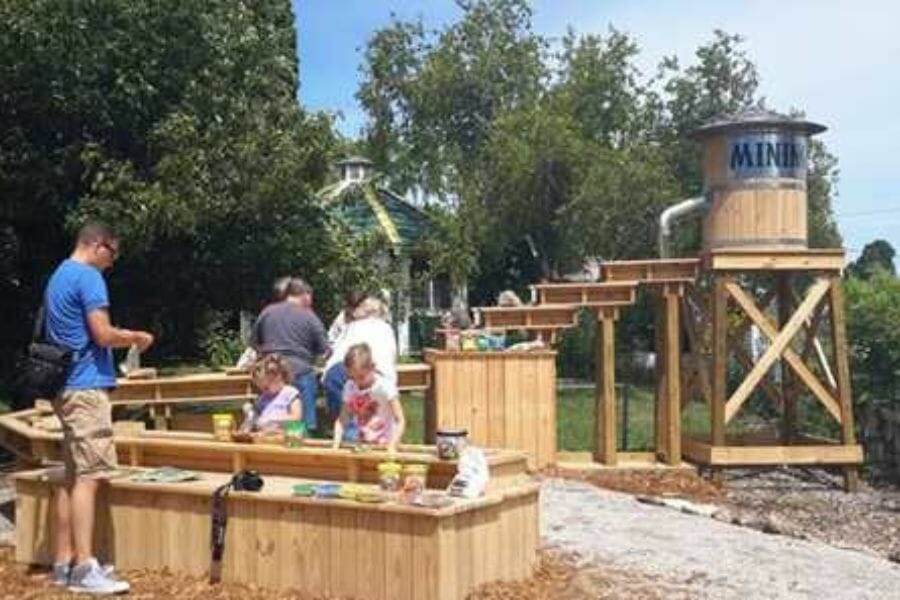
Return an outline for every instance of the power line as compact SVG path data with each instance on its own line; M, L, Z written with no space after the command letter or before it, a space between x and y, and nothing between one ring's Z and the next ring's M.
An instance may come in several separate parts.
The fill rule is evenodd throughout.
M843 218L884 214L889 214L900 213L900 206L895 208L885 209L881 209L866 211L862 211L841 213L837 213L835 217Z

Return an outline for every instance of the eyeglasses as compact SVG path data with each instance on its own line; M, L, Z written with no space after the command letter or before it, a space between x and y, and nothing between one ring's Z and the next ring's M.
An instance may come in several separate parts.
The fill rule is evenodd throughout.
M118 257L119 252L117 248L113 247L110 243L106 242L102 242L98 245L107 249L114 260Z

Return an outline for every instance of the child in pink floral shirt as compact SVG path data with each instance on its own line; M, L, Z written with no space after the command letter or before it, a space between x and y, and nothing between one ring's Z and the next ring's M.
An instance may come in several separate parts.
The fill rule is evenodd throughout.
M346 422L351 417L355 418L358 431L358 440L365 443L385 446L394 453L405 429L405 417L396 386L387 378L380 374L372 360L371 351L366 343L351 346L345 355L344 364L349 378L344 387L341 414L335 424L333 446L338 448L343 438Z

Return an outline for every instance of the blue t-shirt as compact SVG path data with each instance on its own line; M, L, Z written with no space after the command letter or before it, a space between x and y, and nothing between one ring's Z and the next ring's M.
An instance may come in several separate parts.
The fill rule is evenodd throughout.
M107 287L100 271L94 267L71 259L66 259L59 266L49 280L45 294L46 320L46 335L50 341L72 349L74 353L72 370L66 382L65 389L85 389L114 388L116 383L113 358L111 349L98 346L91 338L86 315L95 310L109 307Z

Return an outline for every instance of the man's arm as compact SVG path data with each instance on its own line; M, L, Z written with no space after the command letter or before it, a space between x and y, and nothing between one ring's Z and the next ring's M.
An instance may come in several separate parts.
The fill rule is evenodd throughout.
M88 313L87 320L92 340L98 345L102 347L118 348L136 345L142 352L153 343L153 336L149 333L141 331L133 331L115 327L111 324L108 311L104 308L98 308Z

